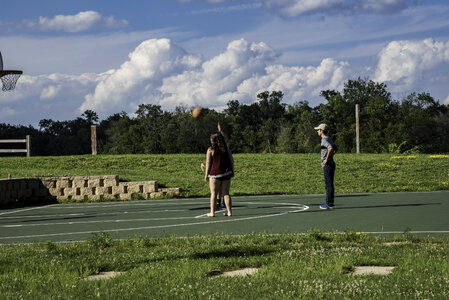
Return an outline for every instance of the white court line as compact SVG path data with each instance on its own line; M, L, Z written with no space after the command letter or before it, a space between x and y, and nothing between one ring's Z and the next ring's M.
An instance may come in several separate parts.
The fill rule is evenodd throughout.
M189 209L167 209L163 210L151 210L129 211L122 211L100 212L96 213L92 212L84 213L52 214L36 215L10 216L1 218L4 219L16 219L37 218L49 218L66 217L89 216L89 217L93 215L96 216L115 215L119 213L122 214L139 214L148 213L171 212L178 212L189 211ZM198 205L208 205L208 203L200 202L192 202L187 206ZM254 202L242 201L234 204L237 206L241 204L254 204ZM259 204L278 204L276 203L271 203L259 202ZM289 205L288 209L292 205L299 205L297 204L287 204ZM176 205L180 203L176 203L171 205ZM186 204L184 201L182 204ZM239 209L238 207L233 209ZM281 206L276 208L282 208ZM69 207L63 207L66 208L71 208ZM105 207L112 208L107 206Z
M15 224L4 225L0 225L0 227L8 228L31 227L41 226L64 225L84 224L103 223L112 223L140 221L155 221L172 220L193 219L203 217L207 215L205 214L199 216L183 217L176 217L154 218L125 219L104 220L94 221L71 221L63 222L41 223ZM48 215L38 216L48 218L52 217L73 217L84 216L88 217L92 215L86 215L86 214L80 213L76 214ZM120 214L133 214L161 212L173 211L180 212L184 212L188 210L162 210L160 211L150 211L128 212L120 212ZM114 213L100 213L94 216L114 215L118 215L115 211ZM272 208L279 208L277 209L283 208L285 209L293 207L290 205L288 206L276 206ZM246 208L238 207L233 210L241 210ZM217 213L223 212L226 210L222 209L215 212ZM16 219L21 217L9 217L9 219ZM265 205L274 203L256 203ZM250 204L255 204L252 202L244 202ZM298 206L296 203L292 206ZM37 217L35 216L28 216L31 217Z
M55 204L52 204L43 206L35 207L24 209L11 211L0 213L0 215L4 215L9 214L18 213L20 212L33 210L45 208L53 206Z
M306 210L310 207L301 204L291 203L278 203L256 202L258 203L252 202L239 202L239 204L248 204L267 205L273 204L282 205L287 205L287 207L279 206L275 206L275 208L290 208L295 206L300 207L307 207L306 209L293 211L289 212L292 213ZM194 217L197 218L203 218L205 217L210 218L207 216L207 212L206 214L202 214L198 216ZM225 211L223 210L219 210L221 211L216 211L216 213L218 212ZM236 210L234 207L233 210Z
M129 222L152 221L176 220L188 219L192 219L195 217L174 217L172 218L168 217L170 218L155 218L133 219L118 219L112 220L90 221L75 221L48 223L36 223L28 224L8 225L4 225L0 226L0 227L9 228L28 227L33 226L31 227L41 226L64 225L84 224L105 223L114 223Z
M26 238L50 237L55 236L74 235L89 234L105 232L120 232L142 230L151 229L168 228L199 225L222 223L242 221L247 220L259 219L278 216L283 215L305 211L309 209L309 207L305 205L297 204L292 205L298 206L302 205L302 209L297 210L278 213L277 214L257 216L240 218L231 217L226 219L205 221L200 222L177 224L161 225L130 228L112 229L101 230L91 231L71 232L59 233L46 234L34 235L14 236L10 237L0 237L0 240L7 240Z
M99 213L76 213L64 214L42 215L36 215L18 216L4 217L1 219L14 219L35 218L48 218L69 217L76 217L83 216L90 217L112 215L117 215L118 213L123 214L135 214L150 213L171 212L183 212L188 210L146 210L144 211L130 211L132 212L124 211L109 212Z
M109 208L125 206L125 207L134 206L161 206L161 203L125 203L121 204L107 204L85 205L81 204L73 205L60 205L52 207L54 209L76 209L97 208ZM205 202L180 202L178 203L164 203L163 205L171 206L178 205L189 205L193 204L196 205L201 204L205 204Z

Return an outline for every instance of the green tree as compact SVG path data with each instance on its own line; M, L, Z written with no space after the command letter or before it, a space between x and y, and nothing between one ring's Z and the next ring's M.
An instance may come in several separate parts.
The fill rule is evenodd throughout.
M381 83L377 83L371 80L358 78L357 80L349 80L345 83L343 93L335 91L324 91L320 93L328 102L320 106L323 121L329 124L335 137L336 142L342 152L355 152L355 104L359 105L360 115L360 140L362 152L383 152L387 150L388 146L389 138L386 133L389 132L396 122L397 104L393 102L385 84Z
M398 131L400 140L402 147L401 151L405 151L413 149L428 153L433 152L447 152L449 141L448 137L449 131L449 125L448 121L449 117L448 111L448 107L444 105L440 105L436 100L427 93L412 93L403 100L401 105L399 115L401 125Z

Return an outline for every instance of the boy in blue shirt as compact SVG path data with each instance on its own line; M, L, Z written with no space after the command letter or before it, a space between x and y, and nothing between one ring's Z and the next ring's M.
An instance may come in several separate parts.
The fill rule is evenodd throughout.
M321 139L321 165L322 165L325 182L326 196L326 204L320 205L320 209L330 210L334 209L334 177L336 166L333 157L338 148L333 142L331 138L327 136L328 130L328 126L325 124L320 124L319 126L314 128L317 132Z

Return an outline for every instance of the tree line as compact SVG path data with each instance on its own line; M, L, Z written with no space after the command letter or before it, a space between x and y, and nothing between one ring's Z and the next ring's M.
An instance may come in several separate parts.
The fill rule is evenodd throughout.
M210 144L209 135L216 131L218 121L229 138L229 145L234 153L306 153L319 151L321 141L313 128L320 123L327 123L331 129L329 133L339 147L340 152L356 152L355 103L360 107L360 151L366 153L443 153L449 150L449 106L441 104L427 93L412 93L399 100L393 100L384 83L377 83L369 79L359 79L345 82L343 91L325 90L319 94L327 101L312 108L307 101L299 101L292 105L283 104L283 91L266 91L258 94L255 102L251 104L243 104L236 100L230 100L222 113L206 108L202 118L194 119L191 115L192 108L180 106L172 111L163 111L159 105L141 104L133 116L123 112L114 114L100 121L95 111L88 110L76 119L67 121L41 120L38 129L31 126L16 126L0 123L0 139L24 138L26 134L31 136L31 150L33 156L90 154L91 150L90 125L97 125L97 150L99 154L131 154L204 153ZM12 148L18 145L7 145Z

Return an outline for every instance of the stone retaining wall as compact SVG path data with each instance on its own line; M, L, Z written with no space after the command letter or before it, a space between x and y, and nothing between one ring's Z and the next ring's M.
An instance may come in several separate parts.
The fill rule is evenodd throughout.
M57 177L24 178L4 179L0 179L0 204L6 204L10 202L20 201L47 200L51 199L56 200L67 200L83 201L90 200L97 201L105 199L119 199L128 200L134 197L146 199L156 198L168 194L179 194L179 188L158 188L158 183L154 181L130 182L119 182L118 175L107 175L103 176L79 176Z

